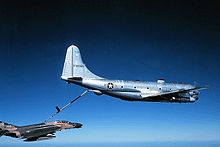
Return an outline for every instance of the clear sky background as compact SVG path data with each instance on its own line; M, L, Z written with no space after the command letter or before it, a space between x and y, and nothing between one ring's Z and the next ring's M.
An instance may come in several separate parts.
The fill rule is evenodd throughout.
M215 1L200 2L195 0L182 2L168 1L159 1L143 3L129 0L125 1L110 0L106 2L97 0L87 1L23 1L0 1L0 77L0 117L1 121L19 125L25 125L42 122L56 112L55 105L61 107L82 93L86 89L72 84L68 85L60 79L67 47L72 44L77 45L80 49L83 60L89 69L99 76L112 79L155 81L160 78L164 78L167 82L188 83L193 84L195 80L199 86L210 85L209 89L201 91L200 98L196 103L188 104L155 103L141 102L129 102L107 96L97 96L92 93L87 94L81 99L74 103L64 111L51 120L65 120L82 123L84 128L68 130L56 133L57 139L30 144L34 145L41 145L65 143L87 143L96 142L100 143L137 142L189 142L193 141L198 142L208 141L212 145L220 140L220 101L219 97L220 85L220 56L220 8ZM24 145L23 141L3 136L0 140L0 144Z

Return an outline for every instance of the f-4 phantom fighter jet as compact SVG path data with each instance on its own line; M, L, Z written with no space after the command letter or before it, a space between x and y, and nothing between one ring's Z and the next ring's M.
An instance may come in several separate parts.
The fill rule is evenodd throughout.
M192 103L198 100L199 91L202 89L208 88L207 86L203 87L199 87L189 84L183 84L167 83L162 79L158 80L157 82L137 81L117 80L113 80L100 77L92 73L85 65L82 60L80 52L78 47L72 45L68 47L65 59L64 66L62 74L61 79L69 83L73 83L87 88L91 91L95 93L96 95L100 95L104 94L125 100L130 101L138 101L157 102L188 103Z
M82 124L78 123L72 123L68 121L57 121L45 123L36 124L32 125L22 126L17 126L6 123L0 121L0 137L3 135L7 136L11 136L11 137L24 139L24 141L34 141L45 140L55 138L54 134L56 131L60 131L66 129L77 128L81 128L82 126Z

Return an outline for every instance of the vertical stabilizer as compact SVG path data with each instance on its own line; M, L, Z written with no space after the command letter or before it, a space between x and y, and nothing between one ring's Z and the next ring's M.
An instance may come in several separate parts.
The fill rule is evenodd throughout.
M63 70L61 78L64 80L67 80L69 78L75 78L92 79L102 79L102 78L96 75L89 71L83 62L81 56L79 49L79 48L73 45L69 46L71 47L68 47L66 54Z

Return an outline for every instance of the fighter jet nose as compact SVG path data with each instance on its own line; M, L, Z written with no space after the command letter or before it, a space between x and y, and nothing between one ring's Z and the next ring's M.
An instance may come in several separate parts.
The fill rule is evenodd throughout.
M82 124L78 124L78 126L76 127L80 128L84 125Z
M74 124L75 128L81 128L83 125L84 124L76 123Z

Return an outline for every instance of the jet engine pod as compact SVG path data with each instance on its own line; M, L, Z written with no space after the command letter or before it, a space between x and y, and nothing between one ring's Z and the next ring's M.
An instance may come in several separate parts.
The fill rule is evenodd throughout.
M188 93L192 96L195 95L199 95L199 91L191 91Z
M101 91L97 90L91 90L93 93L99 96L103 94Z
M196 101L196 97L191 97L187 98L176 98L175 100L180 103L196 102L194 101Z

